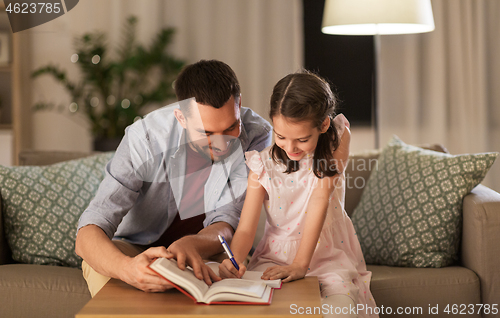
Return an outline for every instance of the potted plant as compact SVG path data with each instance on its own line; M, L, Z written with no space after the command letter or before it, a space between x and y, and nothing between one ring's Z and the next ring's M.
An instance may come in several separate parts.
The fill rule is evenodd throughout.
M144 47L136 42L136 30L137 18L133 16L128 18L124 26L123 41L116 51L115 57L111 59L106 40L106 35L102 32L87 33L75 38L74 45L76 53L72 55L71 60L78 65L81 72L81 78L77 83L68 79L65 71L54 65L50 64L35 70L32 74L33 78L46 74L52 75L58 82L64 86L71 96L71 102L67 105L57 104L50 102L39 102L33 107L37 110L56 110L73 115L82 115L89 122L94 141L94 150L103 151L115 149L124 134L124 129L129 125L146 114L151 105L162 106L176 97L173 88L173 82L184 65L184 61L177 59L166 51L172 40L175 30L171 28L165 28L159 31L149 47Z

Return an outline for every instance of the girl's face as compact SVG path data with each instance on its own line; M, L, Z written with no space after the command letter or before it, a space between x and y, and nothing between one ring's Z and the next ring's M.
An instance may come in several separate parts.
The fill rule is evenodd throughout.
M275 136L275 142L277 146L284 150L290 159L295 161L299 161L307 155L313 153L316 147L320 134L324 132L328 129L330 123L328 118L324 121L320 131L317 127L313 127L310 121L293 122L281 115L279 115L272 118Z

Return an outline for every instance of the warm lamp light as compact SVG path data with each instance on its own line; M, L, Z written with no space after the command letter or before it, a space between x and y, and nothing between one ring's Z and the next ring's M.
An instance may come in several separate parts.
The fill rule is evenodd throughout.
M374 40L374 64L372 82L372 122L375 132L375 148L379 148L379 135L377 109L376 87L377 59L380 42L380 35L391 34L404 34L429 32L435 29L433 14L430 0L326 0L324 9L322 25L322 32L327 34L348 35L375 35Z
M430 0L326 0L323 17L322 32L328 34L351 35L401 34L418 33L430 32L435 29L431 3Z

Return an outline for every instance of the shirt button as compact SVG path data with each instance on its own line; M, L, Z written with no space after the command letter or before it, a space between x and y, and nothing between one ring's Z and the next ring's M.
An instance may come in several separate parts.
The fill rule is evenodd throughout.
M151 240L149 240L148 243L149 245L151 242Z

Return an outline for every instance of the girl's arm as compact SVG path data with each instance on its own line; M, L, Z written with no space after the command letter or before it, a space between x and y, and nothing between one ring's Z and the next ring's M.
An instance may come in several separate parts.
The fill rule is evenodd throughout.
M303 237L300 242L299 249L294 259L293 263L287 266L277 266L269 267L264 273L262 279L276 279L281 278L283 282L287 282L302 278L305 276L316 247L325 219L330 197L332 193L338 185L339 179L339 174L334 176L319 179L317 186L313 191L307 209L308 213L304 230ZM342 174L347 164L351 134L347 124L339 145L333 156L336 161L338 171Z
M230 247L240 268L239 273L234 267L231 262L227 259L219 266L219 275L223 278L232 278L236 277L240 278L244 274L246 267L242 264L251 249L255 236L259 220L259 218L266 192L258 180L257 174L252 171L250 171L248 179L247 192L238 227L233 237Z

